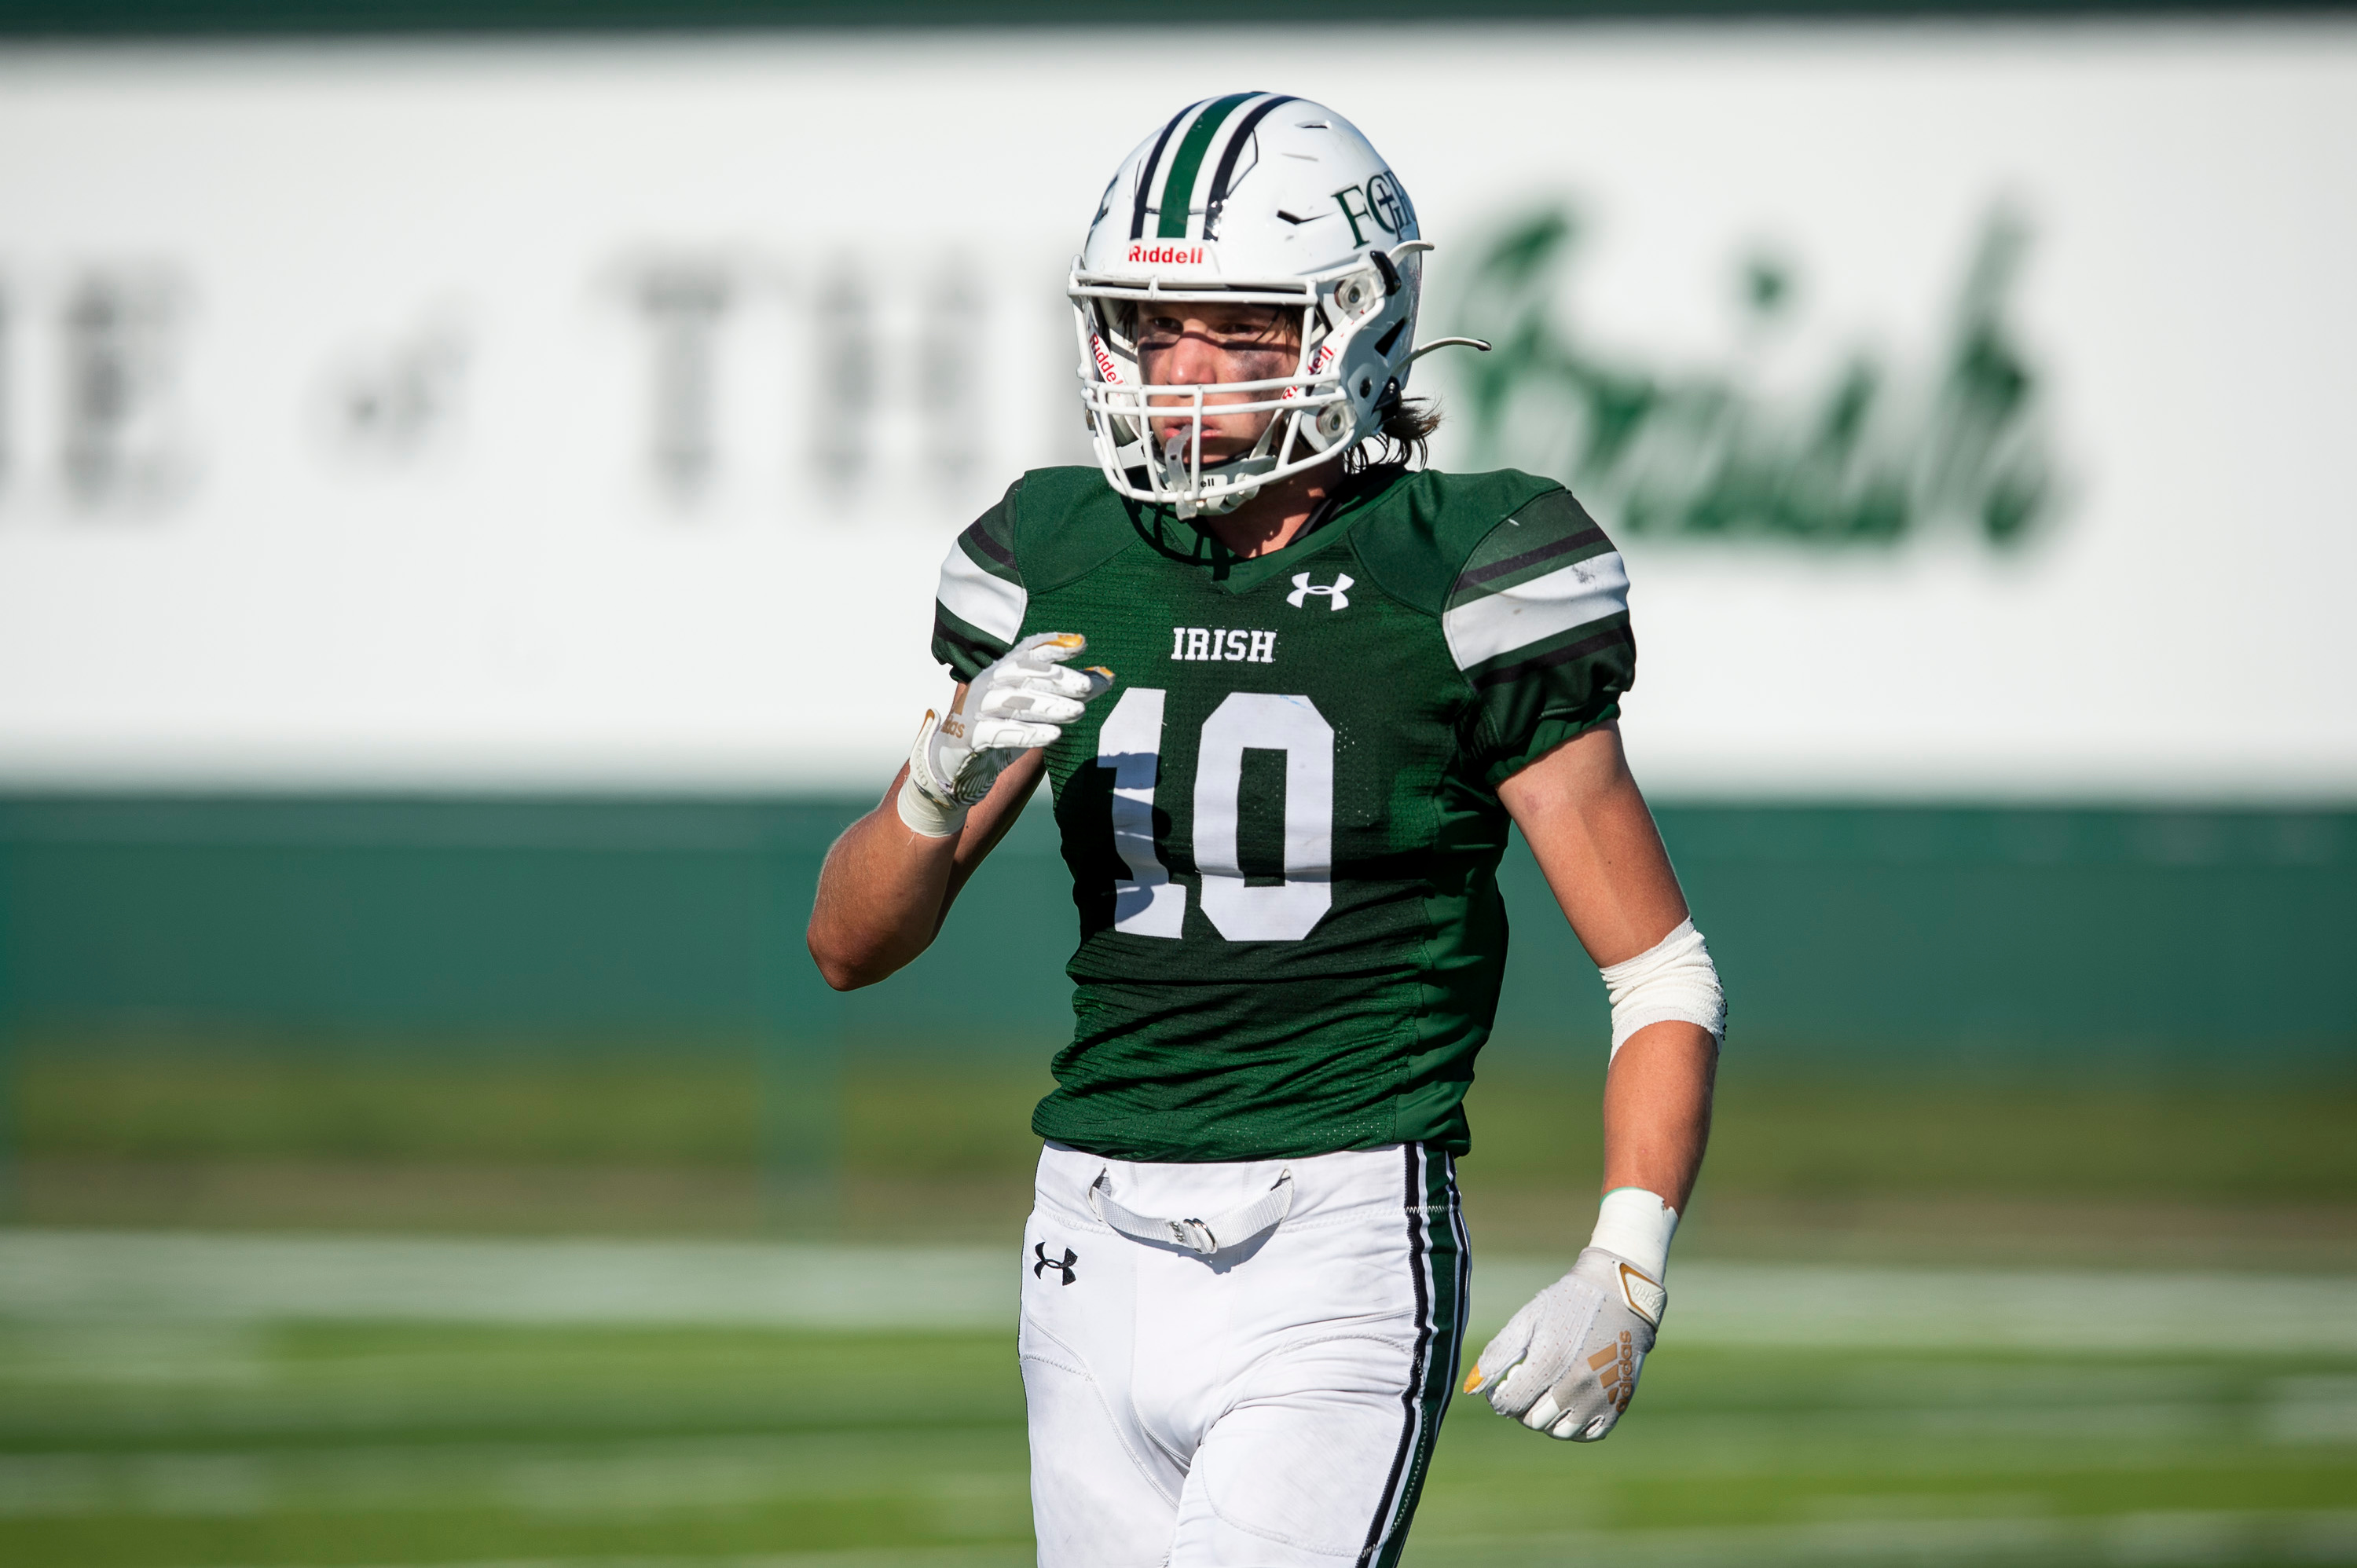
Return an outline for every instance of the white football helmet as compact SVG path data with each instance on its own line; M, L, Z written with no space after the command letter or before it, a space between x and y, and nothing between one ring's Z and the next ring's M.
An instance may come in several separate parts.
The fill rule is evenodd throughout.
M1101 466L1114 489L1132 499L1173 505L1181 516L1230 511L1273 481L1339 457L1378 431L1408 382L1424 243L1411 202L1397 178L1357 128L1320 104L1280 94L1243 92L1189 105L1126 158L1106 189L1068 285L1076 312L1082 397ZM1137 307L1148 301L1275 305L1301 311L1300 355L1293 375L1273 380L1153 389L1155 417L1189 421L1156 447L1132 329ZM1217 412L1275 414L1251 453L1205 468L1201 450L1204 400L1223 394L1241 398Z

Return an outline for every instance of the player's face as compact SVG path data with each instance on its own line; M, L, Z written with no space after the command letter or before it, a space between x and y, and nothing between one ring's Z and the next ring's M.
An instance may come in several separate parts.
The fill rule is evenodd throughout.
M1298 363L1300 341L1300 313L1275 306L1173 302L1143 306L1135 328L1138 360L1144 381L1148 386L1188 386L1272 380L1292 375ZM1235 403L1270 401L1273 392L1212 394L1206 397L1201 453L1206 466L1249 452L1275 416L1274 411L1223 414L1215 411ZM1151 421L1157 446L1175 435L1187 441L1192 437L1191 399L1148 399L1149 407L1185 407L1189 418Z

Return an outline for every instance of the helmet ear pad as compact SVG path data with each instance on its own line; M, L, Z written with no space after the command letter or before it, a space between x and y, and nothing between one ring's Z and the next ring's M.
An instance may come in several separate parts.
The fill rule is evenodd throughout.
M1391 405L1404 393L1412 350L1417 292L1383 252L1372 252L1382 274L1376 303L1353 317L1345 300L1355 280L1347 278L1336 285L1335 314L1342 317L1341 325L1327 334L1322 344L1340 362L1335 375L1343 401L1326 405L1316 418L1302 420L1302 439L1319 453L1351 447L1377 434ZM1323 366L1314 366L1315 351L1304 362L1305 372L1322 373Z

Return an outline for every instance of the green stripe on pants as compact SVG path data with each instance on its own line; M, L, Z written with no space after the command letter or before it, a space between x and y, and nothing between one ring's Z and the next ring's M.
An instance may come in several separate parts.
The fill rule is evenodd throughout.
M1371 1568L1397 1568L1457 1377L1466 1308L1463 1276L1466 1262L1459 1236L1451 1161L1443 1151L1427 1151L1425 1178L1426 1239L1432 1293L1429 1319L1433 1329L1424 1366L1418 1427L1393 1528Z

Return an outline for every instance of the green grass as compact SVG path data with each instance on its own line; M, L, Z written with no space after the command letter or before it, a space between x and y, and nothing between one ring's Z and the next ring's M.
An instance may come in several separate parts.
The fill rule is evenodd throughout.
M840 1568L1013 1568L1029 1560L1027 1453L1012 1336L114 1320L0 1322L0 1563L105 1568L392 1568L405 1564L649 1562L845 1552ZM1628 1424L1604 1445L1556 1445L1462 1402L1451 1414L1408 1561L1417 1568L1663 1563L2357 1562L2357 1359L2250 1354L2098 1357L1735 1349L1678 1341L1675 1316ZM163 1047L102 1049L54 1041L22 1057L16 1089L29 1219L83 1224L672 1232L775 1227L762 1176L780 1126L752 1052L399 1054ZM1730 1057L1704 1188L1678 1243L1683 1257L2322 1269L2357 1266L2357 1079L2109 1080L2036 1075L1772 1076ZM1019 1225L1037 1146L1026 1126L1041 1072L998 1058L962 1067L855 1051L841 1081L842 1236L1001 1240ZM1596 1070L1544 1071L1501 1061L1471 1096L1478 1147L1463 1169L1479 1247L1560 1256L1584 1234L1598 1160Z
M428 1563L877 1551L930 1563L1019 1563L1029 1539L1024 1423L1011 1337L296 1325L15 1325L0 1328L0 1562L119 1568ZM1603 1445L1556 1445L1461 1401L1450 1415L1409 1561L1428 1565L1628 1560L1752 1563L1842 1551L1842 1561L1922 1561L1921 1535L1972 1561L1976 1539L2068 1561L2082 1549L2121 1561L2267 1561L2276 1549L2330 1562L2357 1557L2347 1510L2357 1498L2357 1364L2276 1358L2098 1359L1681 1349L1671 1334L1625 1426Z
M869 1240L974 1240L1019 1222L1038 1152L1028 1121L1045 1073L999 1054L960 1064L855 1048L839 1079L764 1076L750 1048L418 1051L48 1041L22 1054L16 1079L21 1163L12 1213L22 1221L57 1225L639 1234L826 1233ZM1687 1255L2292 1269L2357 1268L2357 1077L2099 1079L2022 1071L1842 1077L1766 1073L1737 1055L1723 1072L1714 1146L1680 1246ZM1577 1246L1600 1163L1597 1071L1544 1070L1503 1057L1469 1098L1477 1146L1463 1167L1468 1201L1484 1247L1549 1254ZM815 1172L835 1171L834 1196L808 1202Z
M500 1162L751 1169L764 1158L764 1081L751 1053L442 1053L72 1048L60 1045L27 1052L19 1070L21 1146L27 1158L133 1161L311 1159L384 1163ZM1707 1180L1720 1197L1818 1197L1862 1193L2357 1202L2357 1075L2320 1080L2268 1079L2120 1079L2049 1075L1770 1076L1732 1057L1723 1075ZM1043 1064L956 1065L855 1053L841 1079L840 1137L846 1168L905 1179L1025 1176L1038 1155L1027 1117L1047 1083ZM1477 1135L1472 1167L1493 1184L1557 1187L1591 1181L1600 1157L1595 1072L1503 1068L1477 1082L1469 1102Z
M752 1163L761 1148L763 1086L749 1052L694 1051L627 1057L596 1054L336 1052L240 1048L88 1049L54 1047L26 1052L19 1077L21 1141L27 1155L140 1160L324 1157L361 1160L502 1160L730 1165Z
M0 1520L0 1561L101 1564L426 1562L481 1558L792 1550L1024 1538L1028 1530L1020 1391L1005 1337L867 1337L781 1334L282 1326L219 1331L177 1326L94 1333L18 1331L8 1348L12 1387L0 1420L0 1476L18 1466L17 1516ZM44 1493L89 1506L23 1509Z
M2023 1073L2003 1076L1887 1075L1862 1079L1763 1074L1732 1058L1722 1069L1706 1175L1712 1191L1721 1197L1813 1198L1900 1194L2324 1202L2357 1199L2357 1081L2106 1079ZM1476 1124L1475 1163L1489 1180L1549 1186L1586 1176L1600 1161L1593 1083L1561 1075L1506 1072L1477 1084L1468 1104Z

